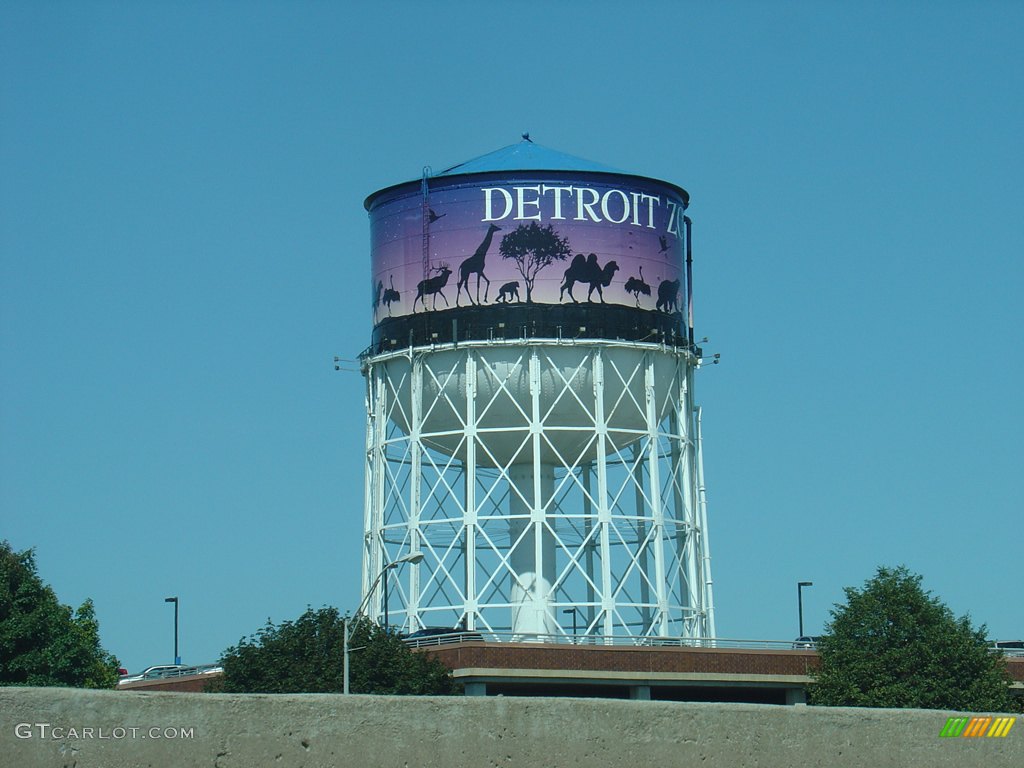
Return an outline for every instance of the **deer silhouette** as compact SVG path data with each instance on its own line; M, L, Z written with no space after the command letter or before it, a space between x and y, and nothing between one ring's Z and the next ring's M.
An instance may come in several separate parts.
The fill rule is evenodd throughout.
M651 286L644 281L642 271L642 265L639 269L640 274L639 278L634 277L630 277L625 284L625 289L627 293L632 293L636 300L636 306L639 307L639 295L642 294L646 296L651 296Z
M615 273L619 268L615 261L609 261L602 269L598 264L596 254L592 253L586 258L582 253L576 255L568 269L563 274L564 279L560 292L560 302L567 291L574 303L578 303L573 294L572 290L575 282L588 283L590 287L588 292L587 301L591 301L593 290L597 290L602 303L604 302L602 288L609 286Z
M475 303L479 304L479 292L481 277L486 283L484 300L486 301L490 283L484 272L485 258L496 231L500 231L501 227L491 224L482 242L473 255L462 262L459 268L459 279L457 283L457 307L459 303L459 297L464 286L471 303L474 303L468 287L468 280L471 274L477 274L476 299Z
M387 306L389 317L391 314L391 304L400 300L400 294L393 286L393 275L389 276L390 288L386 288L383 292L382 303Z
M658 299L656 305L656 309L671 313L677 310L678 306L678 294L680 286L680 280L671 281L667 280L663 280L659 285L658 290Z
M415 312L416 302L422 300L425 310L425 295L433 295L433 303L432 308L436 310L436 298L438 293L445 301L446 306L450 306L442 290L447 283L452 272L447 263L442 262L440 266L433 269L439 273L433 277L420 281L417 287L417 294L413 304L413 312Z

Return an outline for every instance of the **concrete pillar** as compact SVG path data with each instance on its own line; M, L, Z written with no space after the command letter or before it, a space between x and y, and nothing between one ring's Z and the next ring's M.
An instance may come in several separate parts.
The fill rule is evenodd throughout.
M629 687L629 698L632 700L642 700L647 701L651 700L651 690L649 685L638 685Z
M786 691L786 705L807 704L807 700L806 689L802 688L788 688Z
M464 696L485 696L487 695L485 682L468 682L464 684Z

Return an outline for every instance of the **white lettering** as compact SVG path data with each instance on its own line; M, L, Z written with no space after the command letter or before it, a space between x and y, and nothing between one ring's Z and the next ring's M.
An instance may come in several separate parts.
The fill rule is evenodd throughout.
M580 187L576 188L577 196L577 215L575 220L580 221L585 220L584 211L588 214L592 221L597 222L602 222L601 218L594 212L593 207L600 199L600 195L596 190L591 188ZM584 202L584 193L589 193L591 200L588 202Z
M93 738L93 734L94 728L86 726L82 728L82 738ZM102 729L101 730L102 733Z
M554 213L551 219L558 220L564 219L562 212L562 192L568 192L571 196L573 189L571 186L564 186L550 187L544 184L541 188L541 194L544 195L551 191L555 192L554 199Z
M39 730L40 738L46 738L46 729L50 727L50 723L37 723L36 726Z
M32 737L32 725L28 723L20 723L15 725L15 734L18 739L28 739Z
M190 739L194 738L194 727L188 728L180 728L180 737L183 738Z
M517 211L516 220L541 220L540 205L540 186L530 186L526 187L518 186L515 187L517 195ZM535 215L526 215L524 210L527 205L537 208ZM526 200L524 194L528 191L535 193L538 197L531 200Z
M678 237L681 237L681 233L679 229L679 219L682 217L676 216L680 209L677 203L670 199L666 201L670 209L670 214L667 229L667 233L674 234Z
M65 729L58 726L52 728L51 733L51 738L58 739L65 738ZM67 738L72 738L77 739L78 735L77 730L73 727L68 729L67 730Z
M653 206L656 203L660 204L660 197L657 197L645 194L641 194L641 199L648 203L648 219L647 228L654 229Z
M124 727L116 727L112 729L111 734L112 738L117 739L122 739L126 737L127 732Z
M485 196L485 213L484 222L501 220L507 217L511 212L513 208L513 199L511 194L506 190L502 188L483 188L482 190ZM501 216L493 217L492 198L492 192L499 192L503 196L505 203L505 209Z
M655 230L655 208L662 204L661 197L641 192L568 186L526 185L522 186L481 188L484 198L484 222L496 222L510 217L517 221L540 221L547 217L553 220L566 220L566 207L572 206L572 199L575 195L575 221L609 222L615 224L627 223ZM671 208L667 232L680 236L681 228L680 218L681 204L666 198L666 204ZM549 201L542 206L549 194Z
M630 215L630 209L629 200L623 191L616 189L609 189L603 196L601 200L601 211L605 218L611 223L620 224L626 221ZM609 211L608 201L613 194L619 196L622 202L623 210L621 218L615 219Z

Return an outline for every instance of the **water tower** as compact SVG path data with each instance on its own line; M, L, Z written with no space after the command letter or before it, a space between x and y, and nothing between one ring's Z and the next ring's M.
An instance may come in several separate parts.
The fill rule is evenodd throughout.
M495 639L547 641L574 634L581 638L714 637L715 630L701 451L700 410L694 402L694 373L702 361L692 333L689 194L674 184L617 171L524 141L435 174L380 190L366 199L371 229L373 336L360 361L367 384L367 411L363 588L371 616L411 632L426 627L456 627Z

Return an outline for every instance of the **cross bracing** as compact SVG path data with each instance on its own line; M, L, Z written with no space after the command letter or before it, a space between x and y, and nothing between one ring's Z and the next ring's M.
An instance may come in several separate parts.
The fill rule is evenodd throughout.
M539 341L513 344L463 344L438 348L419 348L367 358L367 469L363 575L364 593L384 566L411 552L424 555L419 563L402 563L387 580L390 622L410 631L429 626L463 627L468 630L506 632L523 639L572 633L611 636L712 637L714 626L697 408L693 405L693 374L698 361L685 350L640 343ZM370 614L383 621L383 584L370 598Z

